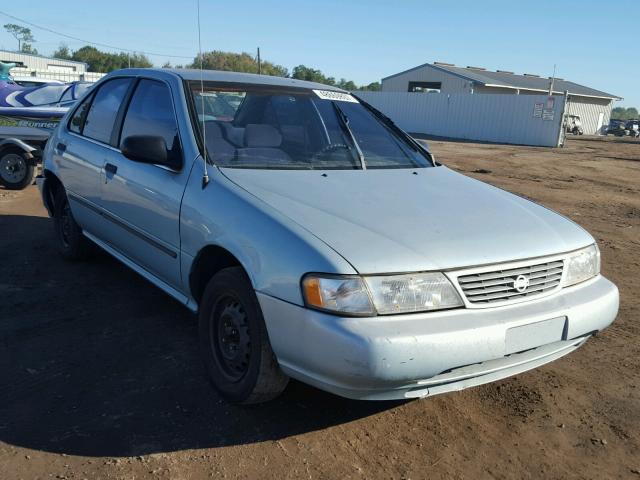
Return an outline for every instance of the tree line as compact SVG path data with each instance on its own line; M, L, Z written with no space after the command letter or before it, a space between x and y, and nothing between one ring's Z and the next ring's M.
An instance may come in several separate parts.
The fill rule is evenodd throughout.
M215 50L196 55L192 63L173 66L169 63L165 63L162 68L200 68L201 63L204 69L229 71L249 73L260 73L267 75L291 78L316 82L339 87L348 90L380 90L380 82L375 82L362 86L356 85L353 81L342 78L336 81L336 78L324 75L320 70L311 68L301 64L293 68L291 72L285 67L267 60L261 60L259 65L256 58L248 53L238 53ZM62 45L53 53L53 57L87 63L90 71L106 73L117 69L130 67L143 68L153 67L153 63L144 54L110 53L101 51L91 46L85 46L72 52L66 45Z
M611 115L611 119L616 120L634 120L639 118L639 113L637 108L633 107L626 108L624 107L617 107L613 109Z
M320 70L311 68L301 64L293 68L291 72L285 67L269 61L262 60L259 65L257 59L248 53L238 53L215 50L195 56L193 63L187 65L186 68L203 68L209 70L221 70L250 73L261 73L267 75L284 77L315 82L339 87L348 90L370 90L375 91L380 90L380 82L375 82L361 86L356 85L353 81L342 78L338 80L334 77L324 75ZM170 67L170 63L164 66Z
M197 55L191 64L186 65L187 68L202 68L210 70L219 70L250 73L261 73L267 75L291 78L310 81L339 87L348 90L365 90L378 91L381 87L379 82L374 82L360 87L351 80L327 76L320 71L301 64L293 68L291 72L285 67L269 61L259 61L247 52L238 53L214 50ZM105 73L122 68L148 68L154 66L148 57L141 53L111 53L102 51L90 45L84 46L72 52L67 45L61 44L57 50L53 53L53 57L61 59L82 62L88 64L89 71ZM4 24L5 30L13 36L18 43L18 51L25 53L39 54L33 46L35 39L29 28L14 24ZM171 63L166 63L162 68L171 68ZM184 68L181 64L175 68Z
M381 87L380 82L374 82L361 86L356 85L352 80L327 76L320 71L301 64L293 68L291 72L285 67L266 60L259 61L247 52L238 53L213 50L196 56L192 63L188 64L185 68L198 68L202 65L203 69L229 71L249 73L261 73L267 75L291 78L310 81L339 87L348 90L365 90L378 91ZM148 68L154 65L147 56L141 53L112 53L102 51L92 46L87 45L73 51L66 44L61 44L52 56L59 59L70 60L87 63L89 71L105 73L122 68ZM16 24L4 24L5 30L13 36L18 43L18 51L31 54L39 54L33 46L35 39L30 29ZM171 63L165 63L162 68L172 68ZM181 64L174 68L184 68Z

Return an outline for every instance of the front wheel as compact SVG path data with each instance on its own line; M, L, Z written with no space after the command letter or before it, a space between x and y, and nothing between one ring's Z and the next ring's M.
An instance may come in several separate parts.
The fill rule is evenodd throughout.
M211 381L218 392L229 402L248 404L264 402L276 397L285 389L289 378L283 373L271 348L260 306L252 286L244 270L238 266L219 271L209 282L202 297L199 312L199 339L202 356Z
M0 154L0 183L6 188L12 190L22 190L32 183L35 173L35 167L31 161L26 158L23 152L16 150L9 150Z

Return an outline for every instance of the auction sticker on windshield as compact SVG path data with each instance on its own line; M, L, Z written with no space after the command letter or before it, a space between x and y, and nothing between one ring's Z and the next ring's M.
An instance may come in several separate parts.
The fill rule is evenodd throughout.
M338 101L342 101L354 103L359 103L357 99L356 99L351 95L347 93L333 91L319 90L312 90L319 98L329 100Z

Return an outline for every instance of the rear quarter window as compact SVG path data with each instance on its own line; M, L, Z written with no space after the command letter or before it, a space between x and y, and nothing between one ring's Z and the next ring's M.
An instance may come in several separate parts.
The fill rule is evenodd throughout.
M91 104L92 96L87 96L80 105L75 111L69 122L68 126L69 130L75 133L80 134L82 133L82 130L87 113Z

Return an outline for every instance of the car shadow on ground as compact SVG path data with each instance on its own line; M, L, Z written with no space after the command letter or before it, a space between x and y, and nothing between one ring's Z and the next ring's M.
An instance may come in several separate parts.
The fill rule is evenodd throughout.
M0 217L0 346L0 441L22 447L72 455L99 456L131 456L185 449L234 445L278 439L351 421L397 406L395 402L359 402L346 400L293 381L281 397L271 403L246 407L233 406L224 402L209 385L198 355L195 318L186 309L106 254L100 254L86 263L70 263L60 258L54 249L51 220L39 217L5 215Z

